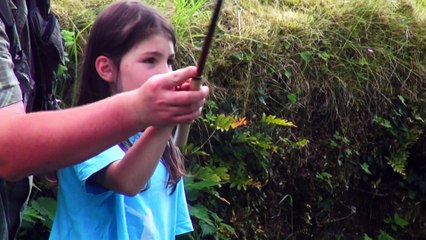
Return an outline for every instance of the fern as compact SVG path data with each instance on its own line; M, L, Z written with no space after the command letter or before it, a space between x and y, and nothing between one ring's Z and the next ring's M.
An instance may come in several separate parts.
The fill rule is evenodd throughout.
M49 229L51 229L56 211L56 200L52 198L46 197L40 197L36 199L31 201L29 205L24 211L23 218L23 220L30 223L34 223L38 221L41 221L43 225Z
M399 96L399 102L396 103L396 107L390 113L387 119L380 116L375 116L372 122L384 128L391 136L384 136L385 138L389 138L388 149L390 152L390 156L385 157L388 164L392 167L393 171L406 177L406 169L410 152L410 148L418 141L419 137L423 135L423 130L426 126L426 122L420 115L416 106L407 104L402 96Z
M406 174L406 166L408 162L409 152L407 151L401 151L394 154L389 158L387 158L388 162L388 164L392 167L394 171L400 174L405 176Z
M30 205L25 208L23 216L23 221L31 223L34 223L38 220L45 221L45 218L42 216L40 214L34 207Z
M237 121L237 117L235 116L227 116L223 114L219 114L221 115L217 115L217 117L215 120L214 127L218 130L223 131L221 132L230 130L233 123Z
M270 115L267 116L265 113L263 113L261 122L277 125L287 127L295 127L297 126L293 123L289 121L284 119L278 118L276 116Z

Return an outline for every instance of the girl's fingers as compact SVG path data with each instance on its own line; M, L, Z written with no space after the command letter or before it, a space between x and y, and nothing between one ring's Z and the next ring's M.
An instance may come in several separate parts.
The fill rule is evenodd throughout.
M194 90L186 91L182 90L174 92L174 93L169 95L169 101L170 106L183 106L183 107L191 105L197 106L199 107L203 105L210 89L206 86L202 86L200 90L192 91Z

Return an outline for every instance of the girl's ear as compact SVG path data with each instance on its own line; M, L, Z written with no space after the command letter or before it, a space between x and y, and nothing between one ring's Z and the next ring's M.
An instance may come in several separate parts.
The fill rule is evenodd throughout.
M101 78L106 81L110 83L111 83L115 82L116 76L115 71L115 67L113 62L110 58L103 56L98 56L95 62L95 66L98 73Z

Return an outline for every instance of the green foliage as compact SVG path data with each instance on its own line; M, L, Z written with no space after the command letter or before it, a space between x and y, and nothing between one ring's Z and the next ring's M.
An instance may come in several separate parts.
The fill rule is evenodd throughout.
M426 122L418 112L418 107L410 104L406 104L404 97L400 96L399 97L394 107L389 114L388 119L383 118L379 116L375 116L373 122L385 128L388 134L384 135L386 143L384 144L388 145L389 156L385 157L388 163L393 169L394 171L403 175L406 175L406 168L410 154L410 147L414 145L423 133L423 130L426 126Z
M65 59L64 65L59 65L57 72L57 78L53 85L53 94L61 100L60 105L63 109L69 106L69 88L72 84L72 78L70 74L69 66L71 66L69 56L70 56L67 50L70 46L74 39L72 33L64 30L61 33L64 40L64 46L65 50L64 55L64 61Z
M380 231L380 234L378 236L378 240L395 240L395 238L390 235L386 232L384 231Z
M223 221L215 212L208 209L202 204L198 204L194 206L190 206L191 215L197 219L201 231L198 233L191 234L190 239L202 239L210 235L216 235L217 238L221 239L225 239L230 238L227 236L235 236L235 229L229 225L223 222Z
M196 151L189 151L185 147L183 152L192 154L186 157L190 159L194 157L199 157L197 162L191 161L188 170L189 174L185 179L185 185L189 202L191 206L191 214L196 220L196 231L188 236L194 239L201 239L211 234L219 239L229 239L236 236L240 236L232 223L226 222L224 218L229 219L238 218L238 208L246 208L238 205L235 192L252 199L252 191L262 195L261 191L268 182L272 159L272 154L277 153L280 148L286 147L299 148L306 145L307 141L294 142L280 135L282 141L273 142L272 137L283 130L296 126L291 122L272 115L262 114L259 120L251 120L232 114L216 113L218 109L216 102L209 101L206 112L198 123L204 125L199 129L207 129L208 143ZM245 223L247 228L253 228L254 232L263 230L256 227L258 220L254 219ZM262 201L256 202L253 201L250 207L254 212L256 208L264 208ZM226 211L230 206L234 209ZM287 198L283 197L281 202ZM212 211L219 208L220 210Z
M363 163L362 165L361 163L361 167L364 172L370 175L372 174L370 170L369 169L369 165L367 163Z
M356 150L352 150L351 147L351 143L348 137L337 131L337 132L334 133L333 137L330 141L330 146L338 151L337 161L339 166L341 166L344 162L353 158L353 155L359 155L359 154ZM364 171L368 168L366 168L366 164L365 163L361 166Z
M389 217L384 220L385 223L390 224L393 230L396 231L400 228L402 229L408 226L409 224L409 223L406 219L402 218L399 214L395 213L392 217Z
M277 125L288 127L295 127L297 126L293 123L289 121L284 119L280 119L275 116L266 116L265 112L264 114L263 112L261 121L265 123L267 123Z
M226 168L220 167L216 168L208 167L203 167L197 164L195 164L189 168L188 172L188 176L185 177L185 187L187 192L187 196L190 201L197 201L202 193L207 193L224 201L224 199L220 198L219 194L214 187L220 187L222 182L225 182L229 180L229 175Z
M183 41L193 38L193 31L192 27L194 22L207 22L204 20L208 19L207 15L207 11L203 11L206 5L207 1L205 0L173 0L175 8L175 12L171 17L171 21L175 27L177 34L181 39Z
M333 183L332 176L330 173L324 172L317 172L316 174L316 178L320 180L325 182L330 187L330 191L334 190L333 189L333 186L332 181Z
M37 177L34 177L33 189L27 206L24 210L22 218L22 222L20 230L18 233L20 239L47 239L51 230L56 211L56 206L57 204L56 199L52 193L52 190L45 181L41 180Z
M190 211L191 215L196 221L199 228L199 232L193 233L187 237L191 239L201 239L208 235L217 235L222 239L230 235L235 234L234 228L227 224L214 212L201 203L202 199L207 197L209 199L212 197L229 204L226 199L222 198L216 190L215 187L220 187L222 183L230 179L226 168L217 168L205 167L195 164L188 171L188 175L185 179L185 186L187 194L187 198L189 202L194 202L195 204L190 206Z
M374 240L366 234L364 234L361 238L361 240Z
M47 229L51 229L53 224L53 220L56 212L56 200L52 198L44 197L39 197L39 198L32 200L28 206L25 209L23 217L23 224L29 224L27 225L33 224L38 220L42 221L43 226L49 228Z

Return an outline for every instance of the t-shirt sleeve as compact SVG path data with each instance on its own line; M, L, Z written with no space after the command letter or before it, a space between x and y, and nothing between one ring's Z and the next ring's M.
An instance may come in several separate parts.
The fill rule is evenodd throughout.
M97 194L103 192L108 190L103 188L99 185L91 184L87 181L92 175L106 167L110 164L115 161L120 160L124 157L124 153L121 148L117 145L112 147L99 154L94 157L89 159L82 163L73 166L75 172L77 177L82 184L85 189L87 193Z

